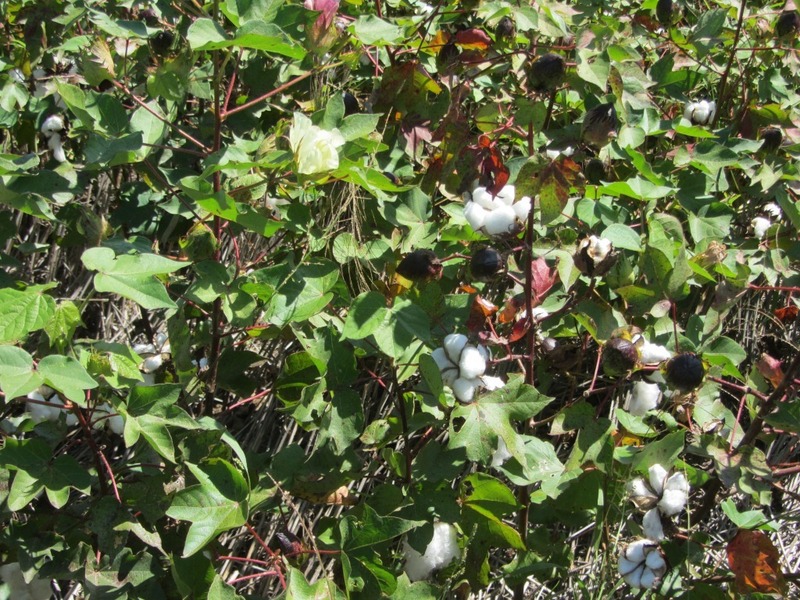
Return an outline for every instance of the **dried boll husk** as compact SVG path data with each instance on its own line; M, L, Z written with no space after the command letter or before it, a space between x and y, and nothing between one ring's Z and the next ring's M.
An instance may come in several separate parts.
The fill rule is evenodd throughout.
M566 72L566 63L563 57L554 53L548 53L539 56L532 61L528 69L528 85L531 91L538 92L546 92L555 90L563 83Z
M685 393L692 391L701 385L704 379L706 370L703 361L695 353L685 352L676 356L667 362L664 368L664 374L668 385L672 388Z
M585 238L579 243L576 251L573 257L576 268L583 274L590 277L601 276L607 273L616 262L618 255L614 250L613 245L607 238L599 238L593 235Z
M426 281L440 278L442 273L442 265L435 253L429 250L423 249L418 249L405 256L396 268L396 272L407 279L414 281Z
M611 377L618 377L623 375L636 367L639 361L639 350L635 343L629 340L622 338L612 338L607 341L603 347L602 362L604 373Z
M474 279L485 282L492 280L505 269L505 262L502 255L495 249L490 246L484 246L475 251L470 260L470 270Z

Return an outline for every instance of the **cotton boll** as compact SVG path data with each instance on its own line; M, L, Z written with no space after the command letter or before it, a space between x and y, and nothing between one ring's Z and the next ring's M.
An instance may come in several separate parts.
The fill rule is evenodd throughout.
M771 225L770 220L763 217L755 217L751 222L755 235L757 239L763 239Z
M48 139L48 146L51 150L53 154L53 158L57 161L62 163L67 161L60 134L52 134Z
M619 560L618 569L624 580L632 587L637 588L641 586L641 578L644 571L645 567L641 562L630 561L622 556Z
M474 202L469 202L465 205L464 212L464 216L468 223L469 223L473 230L478 231L483 228L488 214L488 211L481 206Z
M484 376L480 378L481 384L487 391L494 391L501 388L505 386L505 382L501 378L492 376L488 376L484 375Z
M479 349L471 345L466 345L461 353L459 364L460 376L466 379L473 379L484 374L486 367L486 359Z
M45 421L53 421L57 420L60 410L49 405L40 404L36 402L28 402L26 406L26 410L33 420L37 423ZM32 392L27 395L28 399L40 402L47 402L47 399L41 394L37 392Z
M659 386L655 384L638 381L633 386L631 394L625 407L633 416L644 416L648 411L657 407L661 397L661 392Z
M665 538L658 508L653 508L645 513L642 524L644 533L646 538L653 541L659 541Z
M688 481L682 472L678 472L671 475L667 480L664 486L664 490L675 491L680 491L688 494L690 488Z
M666 347L645 341L640 348L640 361L645 365L657 364L670 359L674 355Z
M506 444L502 438L498 436L498 441L497 448L493 454L491 462L491 467L498 468L504 464L512 456L508 449Z
M518 202L514 203L512 207L516 216L519 220L523 222L527 221L532 206L530 197L525 196L521 198Z
M681 512L687 503L688 497L687 492L680 490L673 490L665 489L658 504L658 508L664 516L672 516Z
M472 194L472 201L476 203L487 211L492 211L501 206L501 203L494 197L483 187L477 187Z
M645 550L650 543L648 540L638 540L628 545L624 551L624 557L633 562L639 563L645 561Z
M776 219L780 219L782 215L782 210L777 204L773 203L769 203L764 205L762 209L763 212Z
M645 568L642 573L639 586L635 586L643 589L647 589L652 588L654 584L656 579L656 574L650 569Z
M43 122L40 129L43 134L48 138L53 135L53 134L64 130L65 124L63 117L56 114L47 117Z
M451 385L454 394L459 401L463 403L469 403L473 401L476 392L480 384L478 380L472 379L467 379L460 377L453 382L452 387Z
M431 355L439 368L444 385L452 388L453 382L459 377L459 370L457 364L456 364L448 358L444 348L438 348L431 353Z
M665 468L658 464L654 464L648 469L650 486L657 496L661 496L664 488L664 485L667 479L667 472Z
M154 344L135 344L132 348L135 353L141 356L141 355L152 354L156 353L156 348Z
M653 548L648 554L646 558L645 563L648 568L653 570L657 572L659 570L665 568L666 564L664 559L660 552Z
M492 236L502 235L512 233L515 227L516 215L513 209L509 206L502 206L489 213L486 217L483 228L487 235Z
M66 414L66 424L71 427L78 424L78 419L76 415L71 411L59 408L56 416L54 420L58 419L61 413ZM64 407L65 405L57 395L54 395L50 400L51 404L52 404L56 407Z
M657 503L659 499L641 477L628 482L627 487L630 499L639 509L648 510L654 507Z
M411 581L418 581L428 578L433 571L447 566L461 554L458 544L455 528L450 524L438 522L434 524L434 534L424 553L422 555L404 541L404 551L406 562L404 570Z
M155 374L151 373L142 373L143 382L139 385L146 387L155 385Z
M163 359L161 353L149 357L144 360L141 366L142 371L146 373L152 373L156 371L161 367L163 363Z
M460 363L461 354L468 341L467 337L462 334L449 334L444 339L443 346L448 358L455 364Z
M515 199L515 187L511 185L505 185L496 196L496 198L506 205L510 206L514 203Z

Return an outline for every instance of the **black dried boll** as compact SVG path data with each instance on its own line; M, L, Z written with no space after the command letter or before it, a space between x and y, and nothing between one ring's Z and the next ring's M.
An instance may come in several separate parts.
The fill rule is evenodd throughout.
M170 31L166 30L159 31L149 38L150 47L153 53L158 56L164 56L171 51L175 38L174 34Z
M685 352L674 357L667 362L664 368L665 379L670 387L685 393L693 390L702 384L705 374L705 366L702 360L695 353Z
M491 280L500 272L504 269L505 265L503 257L497 250L489 246L478 249L472 256L470 263L470 270L474 279L485 282Z
M673 0L658 0L656 7L656 16L658 21L663 25L669 26L680 16L680 5Z
M360 112L360 106L358 101L352 93L348 92L343 92L342 97L344 105L345 110L344 115L347 116Z
M440 279L442 272L442 265L435 253L429 250L420 249L412 252L404 257L397 267L396 272L400 275L412 281L425 281L433 279Z
M460 55L460 51L453 40L444 44L439 51L436 58L436 64L438 71L443 71L455 64L457 62Z
M139 12L139 17L144 20L147 25L152 26L158 26L158 16L153 8L148 8Z
M795 36L800 30L800 15L794 10L786 10L781 13L776 21L774 30L776 35L780 37Z
M566 70L566 64L564 58L557 54L549 53L537 57L530 65L528 71L528 85L531 90L537 92L545 92L554 90L560 86L564 81Z
M587 111L582 124L582 139L588 144L600 148L608 144L610 140L616 133L618 125L618 117L613 103L603 103Z
M597 158L592 158L585 163L584 170L584 175L588 183L595 185L599 185L606 177L606 172L604 162Z
M602 365L605 374L611 377L618 377L630 371L638 364L640 357L639 350L635 343L625 338L612 338L606 342L603 348L602 359Z
M495 35L498 40L513 40L516 36L516 27L514 21L509 16L505 16L500 20L495 28Z
M770 126L762 129L759 133L759 137L763 142L761 149L764 152L772 153L777 151L780 148L783 141L783 135L780 129L774 126Z

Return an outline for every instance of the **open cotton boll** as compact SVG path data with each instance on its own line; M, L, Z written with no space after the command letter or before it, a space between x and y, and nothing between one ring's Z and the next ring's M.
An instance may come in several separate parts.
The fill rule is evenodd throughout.
M464 212L464 216L467 221L474 231L478 231L483 228L487 215L489 214L487 210L475 202L470 201L465 205Z
M657 496L661 496L668 475L666 469L659 464L654 464L648 469L650 487Z
M516 191L514 186L510 185L506 185L497 193L496 198L506 205L510 206L514 203Z
M482 387L489 391L494 391L501 388L505 386L505 382L501 378L497 377L484 375L480 379Z
M666 347L645 341L640 348L640 359L641 363L646 365L657 364L670 359L674 355Z
M660 579L666 571L666 563L655 542L647 539L640 539L629 544L621 551L618 563L618 571L629 586L636 588L649 588L654 586Z
M657 407L662 396L659 386L655 384L639 381L634 384L630 395L625 405L626 410L631 414L635 416L644 416L648 411Z
M454 394L459 401L463 403L469 403L473 401L477 390L480 386L480 381L476 379L468 379L460 377L455 380L451 386Z
M439 368L444 385L452 388L453 382L459 377L459 370L457 364L449 359L444 348L438 348L432 352L431 356Z
M502 438L498 437L497 449L495 451L492 456L491 467L498 468L504 464L512 455L509 451L506 444Z
M472 201L488 211L492 211L503 205L497 198L492 196L485 188L479 187L474 190L472 194Z
M461 554L459 547L455 528L448 523L436 522L434 526L433 538L426 548L425 552L421 554L410 546L406 540L403 545L406 562L404 570L411 581L418 581L428 578L433 571L447 566Z
M148 344L135 344L132 348L135 353L139 355L152 354L156 353L156 348L154 344L146 343Z
M444 339L443 346L448 358L455 364L460 363L461 354L469 339L464 334L454 334L456 333L447 335Z
M461 378L472 379L484 374L486 367L486 359L483 353L477 347L470 345L466 345L462 351L460 356L459 365L460 374Z
M66 424L71 427L78 424L78 418L72 411L61 408L56 408L57 412L56 416L54 420L58 419L62 413L66 415ZM50 403L57 407L64 407L65 405L63 401L57 395L53 395L50 399Z
M152 373L156 371L161 367L163 363L163 359L160 353L149 357L144 360L141 366L141 370L146 373Z
M47 137L49 137L55 133L63 131L65 127L64 119L59 115L55 114L47 117L43 122L40 129L43 134Z
M659 509L664 516L672 516L681 512L684 508L688 500L689 485L683 473L675 473L667 479L658 506Z
M492 236L507 234L513 232L516 220L516 215L513 209L509 206L504 205L490 212L486 216L483 228L487 235Z
M48 141L48 146L51 150L53 154L53 158L57 161L62 163L67 161L61 138L59 134L54 133L49 136Z
M0 578L6 584L9 589L9 594L8 598L11 600L48 600L52 597L51 581L37 577L33 578L30 583L26 582L18 562L14 562L0 566Z
M659 541L665 538L658 508L653 508L645 513L642 524L644 533L646 538L655 541Z
M524 222L526 221L531 210L532 203L530 197L524 196L517 202L513 204L512 208L516 216L520 221Z
M763 212L776 219L780 219L782 215L782 209L775 203L769 203L764 205L762 209Z
M53 404L38 391L28 393L27 398L38 402L30 402L26 403L26 410L33 420L38 423L45 421L53 421L57 420L60 413L60 409L50 406ZM39 404L39 402L48 402L49 405Z
M757 239L762 239L766 234L771 225L771 221L763 217L756 217L750 222L753 228L754 234Z

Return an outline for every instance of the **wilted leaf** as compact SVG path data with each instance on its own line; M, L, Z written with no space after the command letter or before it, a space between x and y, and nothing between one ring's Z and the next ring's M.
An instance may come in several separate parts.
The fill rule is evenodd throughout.
M468 49L486 50L491 46L492 42L491 38L482 30L475 28L458 31L455 36L455 43L463 48Z
M759 373L775 387L777 387L781 382L784 376L780 361L770 356L769 354L763 353L756 363L756 367Z
M552 287L558 277L557 270L549 267L544 258L541 257L531 262L531 288L532 304L535 306L541 303L545 295Z
M785 594L786 584L780 569L778 551L769 538L765 533L757 530L740 530L727 546L728 563L735 576L736 589L741 593L748 593L752 592Z

